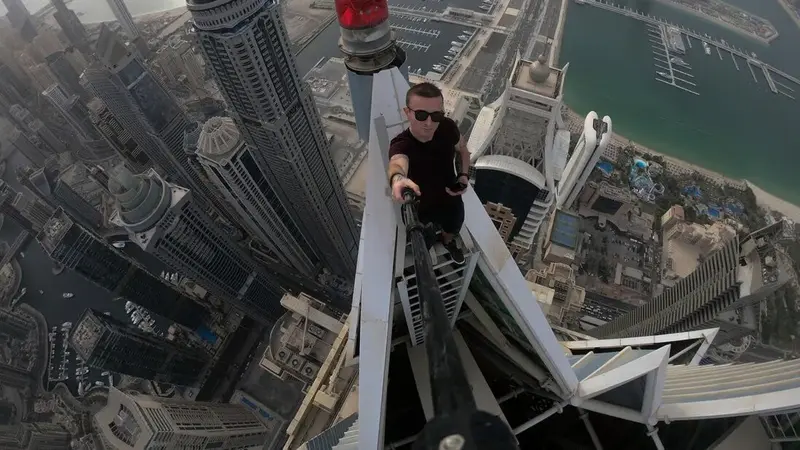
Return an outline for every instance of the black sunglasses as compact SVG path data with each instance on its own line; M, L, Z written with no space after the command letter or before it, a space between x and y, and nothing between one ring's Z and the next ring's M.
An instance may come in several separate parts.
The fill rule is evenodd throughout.
M429 112L422 110L414 110L409 107L409 110L413 111L415 119L419 121L426 121L430 117L432 122L437 123L444 121L445 116L444 112L440 111Z

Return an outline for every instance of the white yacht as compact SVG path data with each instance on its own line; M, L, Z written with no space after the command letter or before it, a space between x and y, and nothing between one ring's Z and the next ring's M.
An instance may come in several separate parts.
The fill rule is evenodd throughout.
M73 298L74 296L74 294L72 293L66 292L62 294L62 297L66 299Z
M658 75L668 80L672 80L673 78L670 74L662 71L658 71L657 74Z

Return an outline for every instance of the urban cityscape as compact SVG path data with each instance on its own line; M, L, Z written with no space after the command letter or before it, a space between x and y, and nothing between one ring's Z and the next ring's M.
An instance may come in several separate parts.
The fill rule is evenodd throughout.
M800 74L763 53L789 34L783 21L763 17L731 0L391 0L184 0L129 2L122 0L2 0L0 32L0 450L293 449L322 450L435 449L653 449L800 450L800 229L800 208L751 184L622 137L616 110L600 103L588 111L567 90L587 69L562 55L570 14L612 14L642 25L634 39L646 44L646 85L679 99L712 98L715 86L703 81L703 61L724 62L778 102L795 102ZM463 260L443 240L448 228L420 222L422 197L392 201L395 175L389 171L390 142L422 114L433 123L436 112L410 109L408 89L426 83L441 90L441 112L455 122L470 158L453 162L468 182L461 194L465 220L456 236ZM656 14L655 3L707 22L707 29ZM774 0L793 25L800 29L800 1ZM726 30L761 46L757 51L713 30Z

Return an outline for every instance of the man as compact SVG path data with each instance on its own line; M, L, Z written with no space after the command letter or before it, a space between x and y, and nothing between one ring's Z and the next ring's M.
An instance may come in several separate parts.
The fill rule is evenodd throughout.
M464 206L461 197L469 185L468 169L470 162L470 155L455 122L445 116L443 108L443 96L441 90L431 83L421 83L410 88L406 95L406 106L404 110L410 126L391 141L388 175L393 197L397 202L403 202L402 191L406 188L411 188L419 198L418 212L420 221L425 224L430 223L441 227L441 241L455 263L463 265L465 258L457 239L464 220ZM457 173L454 165L457 156L460 168Z

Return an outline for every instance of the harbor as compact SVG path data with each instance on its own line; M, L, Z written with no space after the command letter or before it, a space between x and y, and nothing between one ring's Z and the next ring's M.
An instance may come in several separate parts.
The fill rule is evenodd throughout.
M696 95L700 95L696 91L682 87L674 78L676 72L669 58L662 54L678 53L683 46L683 39L685 35L689 48L692 48L692 39L701 42L705 55L711 55L714 50L721 61L724 59L723 52L728 52L731 56L735 69L740 70L736 57L743 59L747 64L751 71L754 81L758 83L757 71L760 69L764 78L772 93L779 94L794 100L793 92L795 88L789 85L800 86L800 79L760 60L755 53L746 51L729 44L724 40L715 39L708 35L670 22L666 20L635 10L623 5L619 5L598 0L576 0L577 4L591 6L606 10L647 23L650 31L650 39L654 46L654 57L658 57L656 66L665 70L657 72L659 76L658 81L677 87ZM658 40L663 48L656 50ZM652 33L655 29L657 37ZM666 65L662 62L666 58ZM677 39L681 39L679 45ZM681 80L691 84L687 80Z
M660 82L695 95L701 95L693 89L697 84L690 79L695 77L689 71L692 67L681 58L686 52L682 35L677 28L658 25L648 24L648 32L654 60L654 64L657 69L655 79Z

